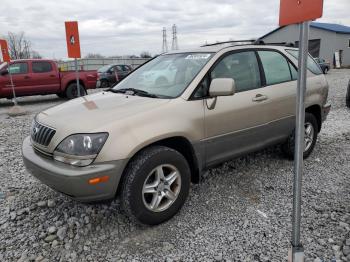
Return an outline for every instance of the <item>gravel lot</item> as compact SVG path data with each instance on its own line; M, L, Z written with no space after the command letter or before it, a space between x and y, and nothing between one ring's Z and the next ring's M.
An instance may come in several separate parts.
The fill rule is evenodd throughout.
M129 222L120 209L118 199L111 203L89 204L82 204L68 198L48 188L28 174L23 165L20 151L22 140L28 135L32 118L39 111L65 101L54 96L20 98L20 103L31 113L14 118L8 117L6 113L12 103L7 100L0 100L0 261L177 261L286 261L289 244L291 225L293 163L283 158L278 147L268 149L226 163L207 172L199 185L193 185L189 198L182 210L175 218L161 225L153 227L145 227L137 226ZM305 174L303 180L302 235L307 261L350 261L350 109L345 108L345 94L350 70L331 70L327 76L330 86L329 99L333 107L320 134L318 142L313 153L305 163Z

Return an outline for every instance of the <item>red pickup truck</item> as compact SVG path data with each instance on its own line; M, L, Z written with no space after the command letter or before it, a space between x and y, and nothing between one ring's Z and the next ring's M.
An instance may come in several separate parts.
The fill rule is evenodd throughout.
M64 98L65 97L70 99L77 97L76 76L75 71L61 72L55 62L51 60L37 59L25 59L21 60L15 60L10 63L10 71L12 75L13 83L15 88L16 96L44 95L49 94L56 94L60 97ZM7 62L0 65L0 98L11 98L13 97ZM88 71L79 71L80 94L86 94L86 89L91 89L96 87L97 75L97 70L90 70Z

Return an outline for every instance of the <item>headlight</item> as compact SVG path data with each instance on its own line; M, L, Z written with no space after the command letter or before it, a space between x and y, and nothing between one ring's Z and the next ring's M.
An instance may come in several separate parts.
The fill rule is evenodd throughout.
M86 166L92 163L102 148L108 136L108 133L98 133L94 134L76 134L69 136L62 141L57 147L54 152L53 156L55 160L77 166Z

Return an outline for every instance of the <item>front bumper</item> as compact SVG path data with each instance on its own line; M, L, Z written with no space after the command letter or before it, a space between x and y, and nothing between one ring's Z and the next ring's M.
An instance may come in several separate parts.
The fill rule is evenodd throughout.
M322 108L322 113L321 111L322 115L322 122L325 121L330 111L331 107L331 105L327 103L328 104L325 104Z
M120 160L94 164L84 167L77 167L69 165L56 161L51 158L36 152L33 148L30 141L30 137L28 137L23 141L22 150L22 155L25 166L30 173L42 182L50 187L79 201L86 202L110 199L115 196L120 179L128 160ZM109 180L94 185L88 184L90 179L103 176L109 176Z

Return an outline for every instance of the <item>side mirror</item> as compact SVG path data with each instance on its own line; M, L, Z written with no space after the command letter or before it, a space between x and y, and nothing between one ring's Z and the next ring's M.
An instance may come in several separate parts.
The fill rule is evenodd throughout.
M224 96L229 96L234 95L235 91L235 81L231 78L217 78L212 80L209 89L209 94L211 97Z
M3 69L5 70L1 71L0 75L1 73L1 76L5 76L5 75L9 74L9 73L8 69Z

